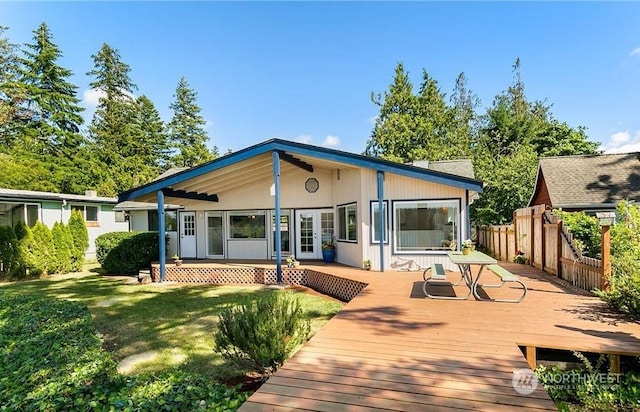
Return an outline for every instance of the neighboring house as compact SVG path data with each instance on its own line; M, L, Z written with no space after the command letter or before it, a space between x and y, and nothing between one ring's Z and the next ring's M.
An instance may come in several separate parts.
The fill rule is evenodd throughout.
M151 203L126 201L117 204L114 208L115 211L124 212L129 223L128 229L132 231L158 231L158 220L157 203ZM165 204L165 232L169 238L169 242L167 250L167 255L172 256L178 253L177 244L178 244L177 233L177 211L184 207L177 205Z
M452 244L469 237L469 203L482 189L482 183L472 178L415 166L396 163L346 152L276 139L272 139L193 168L175 173L120 194L119 201L151 202L166 209L165 201L182 205L183 209L175 211L176 223L172 214L167 214L167 220L178 226L178 254L184 258L204 258L261 260L293 255L299 260L322 259L322 243L335 239L337 246L336 261L351 266L361 266L363 260L370 259L374 269L400 269L414 262L424 266L437 262L450 266L446 253ZM282 249L276 252L275 241L279 231ZM280 212L280 224L275 225L276 207Z
M20 221L32 227L38 220L51 228L55 222L68 222L72 210L76 209L81 211L85 220L89 235L89 247L85 254L89 258L95 258L95 240L100 234L116 231L129 231L129 225L123 213L118 213L113 209L117 202L117 198L98 197L94 191L87 191L85 195L63 194L46 192L6 189L0 189L0 225L14 226Z
M620 200L628 200L636 202L640 202L640 153L567 156L540 158L534 191L528 206L544 204L553 209L561 209L565 211L584 211L590 214L603 211L613 211Z

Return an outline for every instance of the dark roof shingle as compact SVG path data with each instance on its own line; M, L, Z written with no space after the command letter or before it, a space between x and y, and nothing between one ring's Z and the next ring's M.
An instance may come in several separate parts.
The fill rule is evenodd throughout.
M571 156L541 158L538 173L544 176L553 208L616 203L621 200L627 200L640 201L640 153L633 153Z

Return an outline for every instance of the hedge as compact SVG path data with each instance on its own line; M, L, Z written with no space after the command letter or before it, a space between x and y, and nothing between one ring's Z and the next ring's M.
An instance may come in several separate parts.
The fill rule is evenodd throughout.
M0 411L143 411L149 410L178 411L196 410L211 411L234 411L248 396L199 375L170 371L154 376L125 376L117 374L115 363L109 354L101 348L101 342L93 326L91 316L87 308L79 303L48 298L38 298L13 294L0 293L0 407Z
M157 232L112 232L99 236L96 240L96 256L98 261L106 272L110 274L137 274L140 269L149 267L152 261L159 260L158 243L159 236Z

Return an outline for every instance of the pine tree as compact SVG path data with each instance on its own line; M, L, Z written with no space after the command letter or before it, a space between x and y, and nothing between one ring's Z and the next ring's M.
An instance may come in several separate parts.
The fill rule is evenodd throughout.
M24 86L17 81L18 75L18 58L17 54L18 48L15 44L11 43L3 34L9 29L4 26L0 26L0 151L5 152L9 151L14 145L16 138L20 135L17 129L19 110L21 104L26 94Z
M375 125L370 138L367 142L365 153L370 156L378 156L386 159L400 162L409 160L409 154L412 149L412 140L415 136L415 116L417 99L413 92L413 86L402 63L398 63L395 69L395 74L388 91L384 91L384 95L371 93L371 101L380 108L380 112L376 119Z
M201 109L196 102L196 92L190 88L186 79L181 77L174 95L174 101L169 105L173 112L173 116L171 120L168 124L168 132L169 138L173 146L177 151L172 160L173 165L179 167L191 167L211 160L215 158L217 154L214 149L213 153L207 149L207 143L209 139L205 128L206 122L200 113Z
M59 157L66 157L73 153L82 142L83 138L79 131L84 119L80 114L83 110L77 97L77 87L67 80L72 75L71 71L58 65L57 62L62 55L61 51L53 42L52 36L46 23L42 23L34 32L34 44L27 44L24 53L25 57L20 59L21 64L20 75L21 82L25 85L28 98L24 103L25 112L28 116L22 118L22 132L27 146L37 153L51 153Z
M55 258L53 268L52 266L53 273L68 273L71 269L73 246L73 240L69 231L68 227L63 224L65 223L56 222L51 231L54 248L54 254Z
M51 230L44 224L39 221L38 220L32 229L33 241L29 244L30 252L34 257L34 265L41 270L43 274L53 274L57 265L55 258L55 249Z
M142 156L143 160L146 164L154 166L157 172L165 170L169 162L169 152L170 150L168 138L163 121L161 119L159 114L152 101L143 94L136 101L138 106L136 123L139 125L139 130L141 134L139 155Z

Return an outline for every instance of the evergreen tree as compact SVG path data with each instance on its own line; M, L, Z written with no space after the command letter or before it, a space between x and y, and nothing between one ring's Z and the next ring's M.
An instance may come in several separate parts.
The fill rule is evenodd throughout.
M66 157L73 153L82 142L83 138L79 131L83 120L80 114L83 109L78 104L77 87L67 80L72 75L71 71L58 65L57 61L62 55L62 51L52 42L52 36L46 23L42 23L34 32L34 44L26 44L27 48L24 52L25 58L21 58L21 82L25 85L28 98L23 104L28 117L22 118L22 133L27 147L38 153L51 153L59 157Z
M56 222L51 231L52 239L53 239L55 262L53 266L53 273L68 273L71 269L73 246L73 240L67 226L60 222Z
M169 157L170 147L164 123L161 119L159 114L152 101L144 95L138 98L136 102L138 106L136 123L141 134L139 155L146 164L155 166L156 172L160 172L166 168L169 162Z
M371 101L380 108L380 112L376 119L375 125L365 150L365 155L380 157L390 160L400 162L409 160L412 147L411 143L415 136L415 116L417 101L409 75L402 63L398 63L395 69L394 77L389 89L382 94L371 93Z
M54 273L57 265L56 261L54 244L51 230L46 225L39 221L38 220L32 229L33 241L29 243L29 251L34 257L34 266L42 270L42 274L49 274Z
M25 89L17 80L18 72L18 58L17 53L18 47L9 41L3 34L9 29L4 26L0 26L0 151L7 152L14 146L14 141L19 134L17 128L20 106L26 94Z
M476 112L477 108L480 104L480 100L467 86L467 77L462 71L457 77L455 87L450 98L453 125L452 132L452 140L456 142L456 146L460 152L457 154L464 158L471 158L477 143L477 139L478 117Z
M96 175L109 175L99 190L104 194L112 195L147 182L157 175L155 160L150 163L148 145L145 141L149 136L149 131L142 118L141 110L148 114L152 112L146 98L142 100L142 106L133 96L133 91L137 88L129 77L130 67L121 61L119 52L105 43L99 52L93 56L94 69L87 73L95 77L95 81L90 83L91 87L103 93L89 128L89 132L96 151L97 164L102 165L103 171L96 171Z
M191 167L214 159L217 155L216 150L210 152L207 148L207 143L209 139L205 129L206 121L200 113L201 109L196 102L196 92L190 88L186 79L181 77L174 95L174 100L169 106L173 111L173 116L171 120L168 124L168 132L169 138L173 146L177 151L172 160L173 165L177 167Z
M89 238L87 228L81 212L78 210L72 210L70 218L67 226L73 241L73 248L71 256L71 271L80 271L83 267L85 259L85 253L89 245Z

